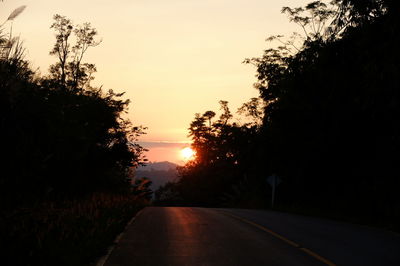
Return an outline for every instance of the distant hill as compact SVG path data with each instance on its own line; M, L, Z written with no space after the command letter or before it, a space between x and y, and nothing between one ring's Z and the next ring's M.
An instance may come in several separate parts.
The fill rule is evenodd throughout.
M175 181L178 174L176 168L179 165L166 161L160 162L149 163L145 166L138 167L135 172L135 177L138 178L145 177L150 179L154 183L150 187L153 191L157 190L161 186L170 181Z
M137 168L137 171L151 171L151 169L156 170L167 171L171 169L177 169L175 168L179 165L166 161L162 161L164 162L151 162L146 164L146 166L141 166Z

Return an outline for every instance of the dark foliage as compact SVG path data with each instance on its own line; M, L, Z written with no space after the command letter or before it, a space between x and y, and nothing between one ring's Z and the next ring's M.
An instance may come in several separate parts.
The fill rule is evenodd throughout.
M1 203L4 207L73 195L78 196L101 190L118 191L129 190L128 169L141 163L143 149L135 143L136 137L142 133L142 127L132 127L129 121L122 119L121 115L126 109L129 102L121 99L122 94L115 93L111 90L105 93L100 89L90 87L86 82L88 73L81 66L80 71L87 73L77 78L74 72L66 72L65 81L53 76L49 78L36 76L29 68L28 63L18 59L1 59L0 64L0 106L1 120L0 137L2 141L1 156L2 154L0 186Z
M101 255L133 215L147 203L150 193L147 182L139 180L132 186L130 179L130 169L143 163L142 153L144 149L136 143L137 137L143 133L143 127L133 127L130 122L122 117L130 101L121 99L123 94L91 87L90 81L95 70L94 65L82 63L82 58L88 47L97 45L93 38L96 32L88 23L82 26L78 26L75 31L77 42L72 48L72 54L66 53L63 58L65 65L63 71L60 61L50 68L51 75L47 77L40 76L31 70L27 61L22 60L20 49L6 39L0 39L8 45L0 45L0 139L2 140L0 152L0 247L2 251L2 261L4 265L88 265ZM63 17L55 16L56 22L64 23L67 28L73 29L71 22ZM58 47L63 30L59 28L55 47ZM57 73L63 73L60 77Z
M120 115L126 107L127 102L119 99L120 94L116 94L111 91L104 95L99 91L82 91L78 92L55 87L47 80L34 80L30 70L5 61L0 63L1 71L1 121L2 157L1 198L12 198L14 203L21 202L25 199L39 199L53 195L74 194L78 195L90 191L105 189L121 189L127 185L126 172L129 167L140 162L140 147L134 146L128 140L129 135L137 133L139 129L135 128L131 129L128 122L121 120Z
M350 8L345 19L353 21L343 32L341 36L325 41L321 39L307 40L303 49L295 55L284 58L281 71L276 74L275 68L270 69L268 59L259 64L265 72L258 71L261 82L259 88L265 101L277 100L266 109L263 133L266 143L265 149L269 151L266 155L271 165L269 171L279 173L285 180L281 187L280 203L286 205L300 205L323 209L371 219L378 223L385 222L394 225L400 214L400 202L397 196L399 185L399 129L400 122L399 111L399 74L400 68L397 47L399 27L399 19L383 1L375 1L373 10L362 14L358 1L342 1L340 8Z
M212 121L216 114L214 111L207 111L203 115L197 114L194 121L190 125L189 131L193 141L192 148L196 152L196 156L195 160L189 161L184 167L178 167L179 179L177 183L169 183L159 189L155 194L157 204L162 204L208 206L224 206L236 203L239 197L243 197L251 188L247 177L251 170L253 158L251 152L255 150L258 128L255 123L249 123L244 125L240 125L231 122L232 115L229 109L227 101L220 101L222 113L217 121ZM247 110L254 115L259 115L256 111L255 101L254 100L243 106L242 111Z
M299 47L294 38L287 42L281 41L281 36L272 36L269 41L277 40L281 42L279 47L267 49L262 57L245 60L257 66L257 87L266 105L262 127L255 131L251 128L222 123L222 117L216 124L208 123L214 112L197 115L189 130L194 141L193 146L198 153L196 161L187 164L182 170L181 179L174 187L168 186L168 193L180 196L184 203L207 205L218 205L222 195L228 195L230 205L239 205L244 202L252 202L243 191L251 193L256 203L251 206L260 206L269 201L264 179L275 172L284 181L278 188L277 204L288 209L319 209L321 214L338 214L342 217L359 217L358 221L384 225L393 228L398 227L400 216L400 201L398 196L400 169L400 94L400 60L398 50L400 23L398 14L399 6L396 1L374 0L365 1L341 0L330 6L317 0L302 8L283 8L282 12L288 14L289 19L300 25L306 34Z
M127 223L144 204L143 199L129 195L97 193L87 197L73 200L72 199L60 201L56 204L52 202L43 203L33 208L20 209L8 212L6 217L0 217L0 245L2 252L2 265L77 265L95 265L97 259L106 254L108 248L113 242L116 236L123 231Z

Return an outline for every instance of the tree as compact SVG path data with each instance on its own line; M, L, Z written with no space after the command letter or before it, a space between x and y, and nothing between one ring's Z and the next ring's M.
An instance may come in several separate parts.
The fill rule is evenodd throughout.
M217 120L215 112L210 111L196 115L189 129L197 157L180 169L180 180L163 194L170 194L187 204L212 206L219 205L242 206L252 198L252 206L266 202L265 177L276 172L284 181L279 188L278 206L294 209L319 209L322 215L336 213L372 223L379 217L390 227L399 223L400 202L398 198L400 163L398 155L400 151L399 58L397 45L399 37L400 21L397 11L398 5L390 1L343 1L333 1L331 6L316 0L303 8L283 8L294 22L300 23L305 32L305 36L299 45L292 40L282 41L282 36L274 36L266 40L278 42L278 47L266 49L261 57L245 60L256 66L257 88L260 92L261 99L253 99L238 110L263 122L240 125L231 121L230 112L225 102L221 102L222 115Z
M244 115L245 117L250 118L250 122L246 125L260 127L262 124L263 119L264 115L264 110L266 107L264 102L261 98L257 97L258 98L254 97L247 102L243 103L243 104L238 110L238 114Z
M85 85L89 85L92 75L96 70L95 65L87 63L83 64L82 61L86 52L90 47L94 47L100 44L100 41L95 40L97 33L96 29L93 28L90 23L85 23L82 25L73 26L72 21L61 15L55 15L54 18L55 22L50 27L56 31L56 41L53 48L50 52L51 55L56 55L59 61L50 67L50 71L54 79L59 80L60 84L71 89L82 89ZM76 42L71 47L71 36L72 32L75 36Z
M221 206L225 204L231 204L234 202L243 202L243 197L252 190L245 191L244 187L247 187L247 173L251 172L253 154L257 129L256 126L247 124L241 125L231 121L233 116L228 106L228 101L219 101L221 113L217 120L215 111L207 111L202 114L196 114L194 119L190 125L189 131L189 135L192 139L191 147L196 151L195 159L186 163L185 166L179 168L179 181L176 183L172 183L160 189L155 193L159 204L182 204L214 206ZM236 195L231 197L226 195Z
M374 1L336 1L332 20L327 29L331 37L307 38L296 53L289 53L285 47L271 48L266 50L261 58L247 60L257 66L258 89L266 104L265 113L261 134L263 143L259 151L259 163L268 166L268 172L277 172L284 180L281 186L281 204L288 206L299 205L344 213L349 215L385 217L393 221L399 218L395 211L399 209L400 203L395 197L398 186L399 163L396 154L400 148L398 140L399 125L398 84L399 60L396 45L398 38L399 21L398 16L392 13L395 7L388 1ZM306 9L286 9L292 17L303 25L310 25L312 18L300 16L297 12L305 11ZM371 198L371 194L382 196L378 202Z
M29 68L29 63L23 60L0 60L0 100L1 124L0 137L7 141L3 144L1 154L6 159L2 161L1 190L2 203L11 202L9 205L30 204L47 199L86 195L96 191L129 192L131 188L129 181L129 169L144 163L143 149L137 142L137 137L144 133L145 127L135 126L128 120L122 117L130 101L122 99L124 93L117 93L112 90L105 92L100 88L94 88L84 84L90 75L81 61L86 50L94 45L93 37L95 33L88 24L79 29L77 45L70 52L68 35L72 32L68 19L56 16L58 22L52 25L59 30L53 51L59 55L62 61L57 62L59 77L41 77ZM62 79L64 69L65 80ZM74 58L70 54L75 54Z
M326 36L327 25L332 18L335 13L334 8L334 1L329 4L319 1L313 1L308 4L304 7L293 8L287 7L282 7L282 13L286 13L288 16L290 21L295 23L299 25L302 29L305 36L305 39L309 41L312 40L320 39ZM306 13L306 15L303 14Z
M145 177L137 179L134 180L134 181L132 190L134 195L140 198L144 198L148 200L151 200L153 192L150 188L152 181Z
M57 55L59 62L55 65L51 66L50 70L53 76L58 77L59 81L61 85L65 85L66 79L66 75L67 61L71 51L70 48L69 39L73 29L72 22L68 19L64 17L59 15L55 15L54 18L55 22L51 26L51 28L54 28L56 32L56 42L53 48L50 52L51 55Z

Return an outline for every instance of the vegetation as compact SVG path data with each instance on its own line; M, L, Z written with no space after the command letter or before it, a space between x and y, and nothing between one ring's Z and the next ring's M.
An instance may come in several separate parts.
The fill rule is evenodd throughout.
M283 7L282 12L300 26L302 33L290 37L272 36L267 39L271 45L260 57L244 60L256 67L256 89L261 93L238 109L238 113L247 118L237 121L225 101L220 101L220 115L211 110L196 116L188 128L196 158L178 169L180 180L163 185L155 194L156 202L161 205L269 207L271 194L266 178L275 173L282 181L277 190L276 202L279 209L316 213L380 225L399 230L400 218L400 201L398 196L400 169L400 94L400 60L398 50L400 24L399 3L389 0L335 0L329 3L317 0L301 8ZM55 33L56 41L49 54L56 56L56 62L50 67L48 76L42 76L32 70L24 56L22 43L5 30L6 24L0 25L0 136L2 140L0 188L0 247L4 251L3 262L16 265L83 265L92 263L105 249L133 215L151 200L151 181L145 177L131 181L132 169L144 163L143 148L135 141L145 130L122 117L130 102L112 90L106 91L90 85L97 67L84 61L86 51L100 44L96 29L89 24L75 25L66 17L55 15L51 28ZM12 22L25 8L21 6L11 13L5 23Z
M82 265L90 263L105 250L133 215L148 202L150 192L147 180L138 180L132 184L130 173L132 168L144 163L143 148L135 142L145 128L134 126L122 117L130 101L122 99L123 93L116 93L112 90L105 92L100 88L92 87L90 83L96 70L95 65L83 62L84 56L88 49L99 44L96 40L97 32L89 23L75 26L69 19L55 14L52 28L55 32L56 42L50 53L56 56L57 62L51 66L49 76L41 76L31 69L28 61L23 59L23 49L20 42L2 28L0 48L0 137L2 141L1 155L0 198L0 245L4 253L2 260L7 265ZM23 11L22 7L16 9L6 21L12 20Z
M127 195L104 193L97 193L83 198L66 200L55 202L45 202L34 207L16 210L7 213L7 219L2 219L0 230L2 244L2 259L4 265L94 265L97 258L105 254L106 250L113 242L115 238L125 227L127 223L145 202L142 198Z
M155 194L156 202L161 205L170 204L196 205L201 206L230 206L235 205L256 207L261 205L251 199L258 193L254 193L255 183L251 184L254 180L249 180L249 175L253 172L252 167L254 158L252 153L260 141L259 134L261 127L263 102L255 98L239 107L238 113L247 116L246 123L235 122L234 117L230 110L226 101L220 101L220 107L221 113L218 119L215 119L216 113L212 111L208 111L203 114L197 114L189 129L192 140L192 147L196 152L196 158L182 167L178 167L179 179L178 183L169 183L159 189Z
M358 221L384 225L393 228L399 225L400 217L400 202L398 196L400 165L398 154L400 150L399 133L400 117L399 92L400 62L397 49L399 26L399 6L396 1L376 0L361 1L353 0L337 0L328 4L321 1L315 1L302 8L283 7L282 12L287 14L290 20L300 25L303 32L285 40L282 36L271 36L267 41L279 43L277 47L268 48L261 57L244 60L257 68L257 88L265 107L261 126L238 125L229 121L230 115L223 106L223 115L215 122L210 121L216 113L208 112L196 116L189 129L197 155L197 159L182 167L180 181L167 189L168 193L184 203L204 205L257 206L269 205L270 189L264 179L275 172L283 181L278 190L277 202L282 209L313 209L325 214L338 214L344 217L357 217Z

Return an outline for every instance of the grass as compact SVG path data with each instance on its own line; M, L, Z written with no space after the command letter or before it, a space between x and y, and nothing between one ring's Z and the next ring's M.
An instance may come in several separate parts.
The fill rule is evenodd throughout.
M2 265L94 265L97 258L105 254L106 248L111 245L116 236L123 230L126 224L144 205L143 201L131 195L95 194L87 198L79 200L67 200L56 203L48 202L30 209L18 209L11 212L1 213L0 224L1 249L4 254L2 258Z

